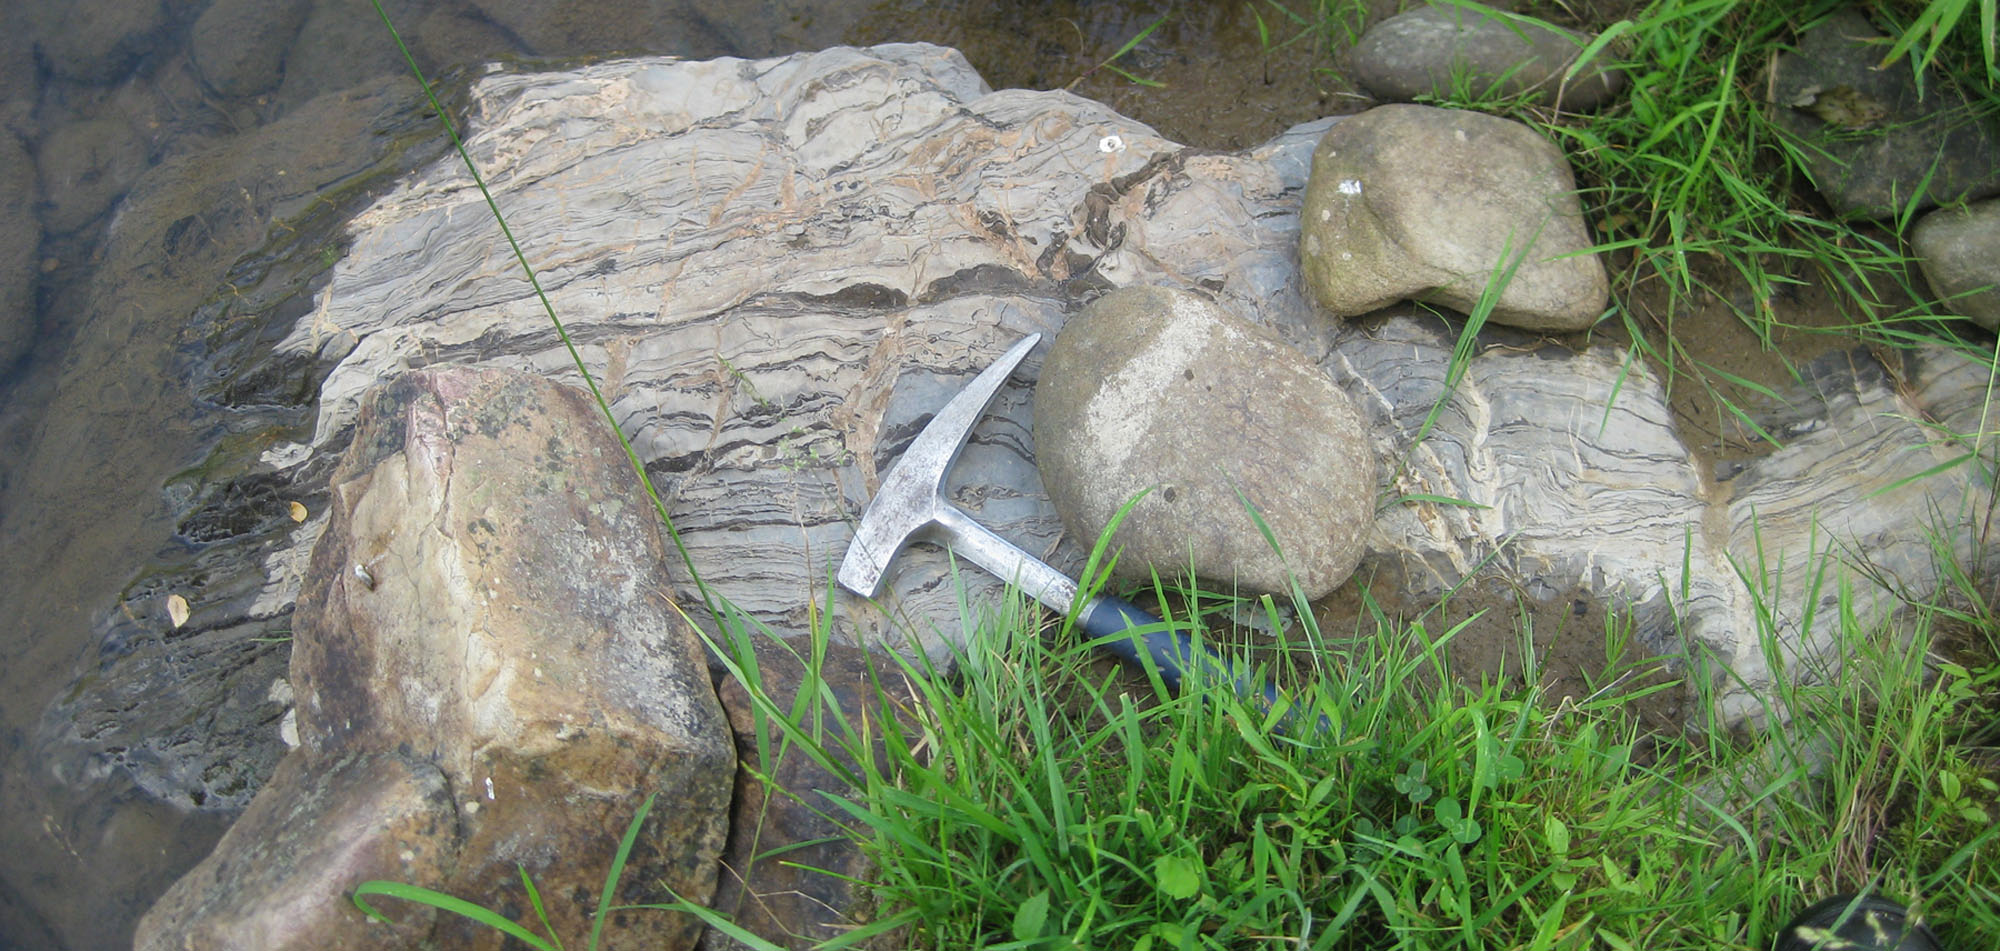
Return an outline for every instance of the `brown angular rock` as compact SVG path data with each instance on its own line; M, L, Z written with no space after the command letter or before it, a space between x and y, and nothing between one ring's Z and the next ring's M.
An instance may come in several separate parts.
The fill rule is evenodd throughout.
M450 873L456 808L443 777L434 766L409 753L381 752L346 757L316 769L296 752L281 762L269 785L295 792L293 796L259 796L224 836L211 857L179 880L139 922L134 951L206 948L299 948L342 949L416 945L429 933L436 915L426 906L377 899L374 904L391 922L361 922L345 896L360 882L377 877L403 881L440 880Z
M272 781L252 804L296 799L351 757L404 749L439 772L458 822L436 824L418 839L441 854L436 864L354 862L353 880L418 875L414 882L512 913L527 911L515 867L535 878L558 934L584 935L619 836L649 792L660 796L619 887L620 904L707 899L714 886L734 761L697 639L660 587L665 556L656 521L623 454L586 396L519 371L444 367L411 372L369 392L353 441L332 478L332 518L315 551L296 618L292 671L303 766ZM148 932L148 939L178 946L259 900L256 879L215 881L200 909L155 908L154 919L177 924L179 934ZM691 948L701 929L692 917L651 913L619 915L605 931L610 946ZM499 947L499 937L447 916L428 937L443 947ZM293 911L367 928L339 889L328 889ZM190 875L216 877L215 868L245 868L246 835ZM371 947L402 946L384 930Z

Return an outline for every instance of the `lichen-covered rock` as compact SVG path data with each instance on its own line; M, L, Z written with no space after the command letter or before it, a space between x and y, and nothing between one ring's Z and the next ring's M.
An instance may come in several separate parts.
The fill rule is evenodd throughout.
M2000 192L2000 126L1947 83L1928 82L1921 96L1908 64L1879 68L1888 39L1856 9L1840 9L1801 34L1796 51L1778 56L1770 90L1777 127L1794 139L1818 190L1840 214L1885 219L1914 206L1920 210L1943 203L1978 199Z
M197 877L232 870L245 877L201 890L199 909L160 909L154 917L177 927L154 935L159 947L179 947L199 934L229 935L275 893L291 896L290 915L343 923L359 947L405 947L393 930L371 930L343 893L361 880L403 878L492 908L520 902L517 866L533 875L557 933L584 934L620 835L650 793L660 798L618 889L621 905L709 898L726 830L734 756L695 633L659 585L666 558L659 525L623 452L587 395L518 370L443 367L411 372L369 392L349 447L331 479L333 506L295 615L291 684L297 698L298 770L279 770L248 811L286 809L266 801L307 800L352 758L408 750L440 775L453 819L441 820L406 795L341 803L383 811L375 819L344 815L295 834L300 852L337 855L351 846L352 829L402 823L402 852L383 848L338 863L344 887L301 890L298 880L325 884L331 869L281 876L233 851L216 853ZM605 926L610 945L691 949L702 928L691 916L657 913L623 915ZM447 947L497 947L499 942L446 915L429 937ZM325 934L307 933L266 948L323 947ZM252 853L269 846L247 835L224 844Z
M1341 120L1327 132L1316 150L1303 205L1300 262L1306 282L1323 308L1335 316L1356 316L1408 298L1470 312L1491 280L1513 269L1488 320L1532 330L1563 332L1589 327L1606 308L1610 286L1602 264L1592 251L1569 164L1559 149L1520 123L1472 112L1413 105L1387 105Z
M1293 580L1310 599L1324 596L1353 573L1373 521L1377 484L1373 443L1346 394L1302 353L1189 291L1135 286L1107 294L1070 320L1048 352L1036 390L1034 425L1038 464L1046 491L1075 539L1093 544L1127 503L1144 492L1112 536L1120 574L1131 580L1192 575L1257 593L1290 594Z
M1988 200L1960 208L1936 210L1919 220L1911 236L1911 244L1928 284L1947 310L1964 315L1990 331L2000 331L2000 200Z
M1602 54L1566 81L1565 75L1594 37L1575 33L1534 18L1485 8L1433 3L1393 16L1368 29L1350 54L1354 81L1380 100L1410 102L1422 98L1464 98L1511 97L1530 93L1534 100L1570 110L1591 110L1610 100L1624 85L1623 71L1602 65Z

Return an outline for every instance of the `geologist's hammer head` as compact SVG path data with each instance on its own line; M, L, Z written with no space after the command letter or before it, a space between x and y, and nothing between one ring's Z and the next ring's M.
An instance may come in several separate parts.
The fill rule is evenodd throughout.
M1042 338L1036 332L1017 342L961 390L933 418L889 471L866 509L836 576L840 585L867 598L874 596L894 555L923 530L935 524L943 500L944 477L960 453L972 428L1011 373Z

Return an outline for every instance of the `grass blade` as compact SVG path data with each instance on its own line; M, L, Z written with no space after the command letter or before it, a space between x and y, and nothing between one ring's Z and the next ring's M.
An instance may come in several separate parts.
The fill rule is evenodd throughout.
M508 919L486 908L435 890L397 882L373 880L358 885L352 894L352 899L358 908L373 919L388 922L387 918L363 900L372 896L390 897L415 902L456 914L506 934L539 951L559 951L559 948Z

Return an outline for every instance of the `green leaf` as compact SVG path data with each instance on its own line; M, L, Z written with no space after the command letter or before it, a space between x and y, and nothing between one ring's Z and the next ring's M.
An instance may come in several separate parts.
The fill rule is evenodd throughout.
M1559 856L1567 856L1570 845L1570 835L1566 825L1557 817L1550 815L1545 820L1545 836L1552 850Z
M1184 901L1191 899L1201 891L1200 864L1183 856L1162 856L1154 862L1154 871L1160 891L1172 899Z
M1022 903L1016 911L1012 925L1012 934L1017 941L1028 942L1042 937L1050 903L1050 892L1045 888Z

